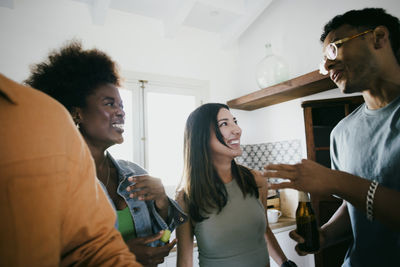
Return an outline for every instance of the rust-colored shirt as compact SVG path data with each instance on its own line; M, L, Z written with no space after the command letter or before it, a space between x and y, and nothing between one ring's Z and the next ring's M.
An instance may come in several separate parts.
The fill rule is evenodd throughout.
M89 150L73 123L69 114L58 102L38 91L13 82L0 74L0 266L142 266L135 261L135 256L129 252L118 231L114 228L115 214L95 176L95 167Z

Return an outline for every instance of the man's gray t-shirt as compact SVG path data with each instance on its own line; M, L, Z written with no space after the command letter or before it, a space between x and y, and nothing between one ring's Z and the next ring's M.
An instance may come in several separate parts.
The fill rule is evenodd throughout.
M377 180L379 184L400 192L400 96L388 105L378 110L370 110L363 104L338 124L331 133L331 152L332 168L343 171L371 180ZM352 266L400 266L400 233L392 230L378 221L371 222L367 220L365 212L360 211L347 202L348 210L350 215L354 240L347 253L343 266L347 267ZM396 209L400 209L400 203L386 203Z

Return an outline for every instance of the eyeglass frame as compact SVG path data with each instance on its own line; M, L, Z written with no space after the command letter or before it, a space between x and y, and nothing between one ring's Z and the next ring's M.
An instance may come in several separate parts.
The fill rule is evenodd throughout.
M337 57L338 53L338 49L340 46L339 47L336 45L341 45L346 42L353 39L361 36L373 31L373 29L370 29L363 32L359 33L358 33L352 36L343 38L333 42L329 43L326 48L324 53L324 55L319 67L319 72L324 75L326 75L328 74L328 70L325 68L325 64L328 58L330 60L335 60ZM334 57L329 57L326 51L329 47L334 47L336 52Z

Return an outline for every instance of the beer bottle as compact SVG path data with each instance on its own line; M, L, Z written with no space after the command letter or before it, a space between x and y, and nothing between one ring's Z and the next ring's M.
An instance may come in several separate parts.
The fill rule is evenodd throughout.
M309 194L304 192L298 191L298 197L299 203L296 212L296 221L297 227L296 232L304 238L305 242L301 244L299 244L299 248L303 251L308 252L314 252L318 251L320 246L319 241L319 235L316 218L310 202Z

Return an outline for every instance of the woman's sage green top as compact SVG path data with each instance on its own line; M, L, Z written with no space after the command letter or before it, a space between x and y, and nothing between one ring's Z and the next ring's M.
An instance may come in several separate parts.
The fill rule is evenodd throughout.
M228 200L227 204L220 213L208 214L209 218L199 223L195 223L194 232L196 237L199 254L199 262L201 267L265 267L269 262L269 257L266 243L264 235L266 228L265 210L261 202L254 196L247 194L246 199L234 179L233 181L225 185L228 195Z

